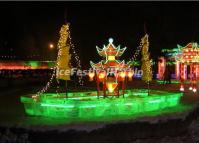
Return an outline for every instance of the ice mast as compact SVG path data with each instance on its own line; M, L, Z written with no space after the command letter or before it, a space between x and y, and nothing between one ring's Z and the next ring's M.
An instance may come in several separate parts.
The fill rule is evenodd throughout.
M149 88L149 83L152 79L152 70L151 65L152 67L152 61L150 59L150 53L148 51L149 47L148 34L144 34L146 35L141 39L142 53L142 60L141 58L142 63L141 68L143 72L142 79L142 80L147 82L148 86L148 90Z

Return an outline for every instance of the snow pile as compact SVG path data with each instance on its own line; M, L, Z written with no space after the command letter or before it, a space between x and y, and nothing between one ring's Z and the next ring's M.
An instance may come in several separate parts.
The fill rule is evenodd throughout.
M167 136L159 138L154 138L142 139L138 139L134 141L130 141L129 143L153 143L151 142L156 143L198 143L199 141L199 118L198 118L192 122L188 129L187 133L185 134L173 137L174 136Z
M199 118L196 119L198 120L193 121L189 128L189 133L191 138L195 140L193 141L199 142Z
M7 128L4 132L0 132L0 143L30 143L28 140L28 134L19 134L19 135L14 133L9 130L9 128Z

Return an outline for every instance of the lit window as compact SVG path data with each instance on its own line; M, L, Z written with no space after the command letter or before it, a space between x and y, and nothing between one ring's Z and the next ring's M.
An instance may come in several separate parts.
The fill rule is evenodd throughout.
M108 56L108 60L112 61L115 60L115 56Z

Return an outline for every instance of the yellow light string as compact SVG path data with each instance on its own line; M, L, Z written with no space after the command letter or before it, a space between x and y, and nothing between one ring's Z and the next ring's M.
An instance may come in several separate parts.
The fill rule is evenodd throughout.
M136 61L137 57L139 54L141 50L142 46L141 43L137 48L133 56L132 55L132 60L130 61Z
M50 79L47 83L45 87L43 87L40 91L36 93L36 96L39 96L47 91L50 87L55 76L56 72L56 67L53 68L53 73Z
M73 43L72 42L71 33L70 35L70 31L68 28L69 39L69 43L71 47L72 51L72 52L75 56L76 64L77 62L77 67L78 69L82 69L81 63L79 57L76 52L75 49L75 47ZM84 85L83 84L82 76L80 76L78 77L79 83L80 85Z

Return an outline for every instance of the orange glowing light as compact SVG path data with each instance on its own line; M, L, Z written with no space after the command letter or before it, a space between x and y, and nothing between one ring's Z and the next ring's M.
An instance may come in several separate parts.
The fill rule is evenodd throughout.
M99 75L99 79L104 79L105 75L105 73L100 73Z
M131 71L129 72L128 73L128 77L131 82L133 76L133 72Z
M128 76L129 78L133 76L133 72L131 71L132 72L128 72Z
M125 72L121 72L120 75L121 78L125 78L126 74Z
M49 48L52 49L54 48L54 46L51 42L51 44L49 44Z
M107 88L110 93L112 93L115 89L117 87L118 83L107 83L106 86L107 84Z
M90 81L92 81L95 74L94 72L89 72L89 75L88 73Z

